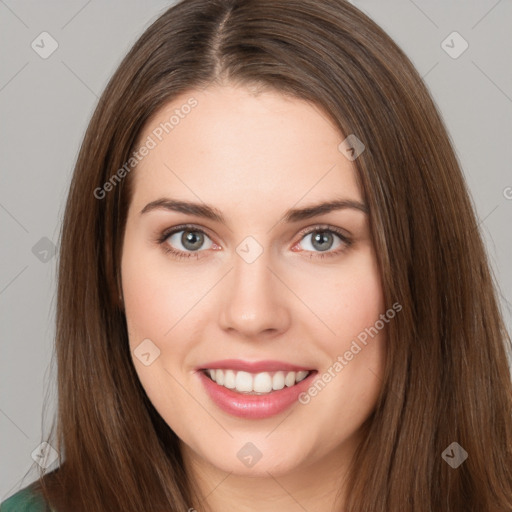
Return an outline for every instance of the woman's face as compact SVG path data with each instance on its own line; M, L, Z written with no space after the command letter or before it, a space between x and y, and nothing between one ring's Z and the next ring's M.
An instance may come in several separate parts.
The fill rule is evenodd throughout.
M203 91L193 90L175 99L152 117L139 139L141 161L133 172L133 196L128 214L122 256L122 289L133 361L143 387L160 415L181 439L185 455L196 463L241 475L282 474L352 454L359 439L358 431L373 409L381 387L385 349L385 326L391 316L386 311L365 207L352 161L337 148L343 139L328 118L309 103L268 91L255 96L246 88L213 85ZM318 205L339 201L338 207L318 209Z

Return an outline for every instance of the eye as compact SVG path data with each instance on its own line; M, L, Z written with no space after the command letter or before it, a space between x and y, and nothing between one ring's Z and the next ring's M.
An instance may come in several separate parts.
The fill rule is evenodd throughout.
M305 250L312 253L311 257L318 257L335 256L346 250L350 246L352 242L342 231L337 228L326 226L316 226L312 229L311 229L305 233L301 233L303 236L300 241L293 247L301 246L303 250ZM301 245L301 241L306 241L306 243Z
M207 249L220 250L220 246L214 243L210 238L203 230L192 225L182 225L166 230L159 237L157 241L163 248L165 252L171 254L177 258L188 258L192 257L197 259L200 257L200 253ZM310 258L335 256L343 252L349 248L352 242L339 228L328 226L316 226L300 233L301 237L300 241L293 246L292 250L296 251L296 247L301 247L300 251L311 253ZM302 246L304 240L308 241Z
M179 226L163 232L158 241L163 247L166 252L170 253L179 258L186 258L190 257L199 258L198 252L203 252L204 249L218 248L203 230L192 226Z

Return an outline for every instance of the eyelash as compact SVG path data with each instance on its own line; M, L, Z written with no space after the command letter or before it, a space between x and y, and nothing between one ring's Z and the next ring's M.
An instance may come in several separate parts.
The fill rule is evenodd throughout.
M188 224L174 227L163 232L161 234L156 241L162 248L166 254L170 254L177 259L188 259L192 257L198 260L200 251L187 252L176 250L166 243L167 239L172 235L181 231L187 231L198 232L203 234L210 238L204 230L193 225ZM309 234L320 232L321 233L330 232L336 234L341 240L344 245L336 250L327 252L319 252L309 251L313 254L309 258L320 257L318 258L333 257L339 255L349 248L352 244L352 240L348 237L339 229L332 226L322 225L318 225L298 233L300 237L299 241Z

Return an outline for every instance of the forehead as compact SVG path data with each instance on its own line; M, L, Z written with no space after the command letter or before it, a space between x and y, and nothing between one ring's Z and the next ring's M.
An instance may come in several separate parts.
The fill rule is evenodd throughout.
M361 199L353 164L337 149L344 137L325 114L313 104L275 92L266 91L256 95L246 88L230 86L215 86L202 91L192 90L179 96L156 112L146 124L139 137L137 148L145 144L152 147L138 164L134 172L134 189L133 202L140 204L168 194L183 199L199 199L221 206L235 205L251 208L278 203L282 206L291 205L303 199L305 203L320 199L343 196L354 200Z

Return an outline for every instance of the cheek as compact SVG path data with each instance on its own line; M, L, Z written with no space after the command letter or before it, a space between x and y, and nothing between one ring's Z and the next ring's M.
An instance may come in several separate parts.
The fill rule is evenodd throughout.
M335 272L331 270L325 277L317 278L313 281L308 281L300 293L308 302L321 321L317 320L314 324L318 333L314 338L322 344L325 351L332 354L337 353L348 343L366 329L375 324L380 314L384 313L384 303L380 277L376 262L371 251L362 251Z
M140 337L154 339L161 338L170 327L169 323L170 319L167 320L166 312L172 311L172 296L168 293L164 293L154 280L148 278L146 271L142 269L137 272L126 271L123 276L123 290L126 318L129 331L135 339Z
M379 271L373 254L369 251L365 253L359 253L357 258L335 275L331 274L332 280L330 286L323 286L324 293L320 293L317 287L309 299L320 306L319 314L324 322L315 322L317 333L314 337L318 346L326 356L318 378L325 383L325 388L320 384L310 392L319 410L330 411L337 410L340 415L351 418L357 424L361 423L370 412L380 391L386 351L386 324L379 319L386 313L385 308ZM330 334L326 334L325 325L329 326Z
M191 404L174 378L189 347L184 336L180 330L185 327L186 321L179 323L184 313L183 295L182 288L172 276L167 275L161 256L141 245L131 244L128 236L124 247L121 268L123 294L130 349L134 365L140 381L150 400L156 408L164 417L174 418L172 411L178 409L184 413ZM147 366L139 355L146 352L150 354L151 361ZM180 340L179 344L173 340Z
M125 241L121 266L123 296L127 323L132 349L144 339L148 338L155 341L159 346L161 341L174 323L170 312L179 311L179 292L172 293L173 288L177 289L162 272L161 264L147 247L131 243L131 238L128 233Z
M384 311L384 304L379 276L376 272L370 271L351 275L344 283L344 289L341 293L342 301L339 308L340 316L336 325L336 329L338 336L342 335L344 339L348 337L352 339L356 337L366 329L375 324L376 321Z

